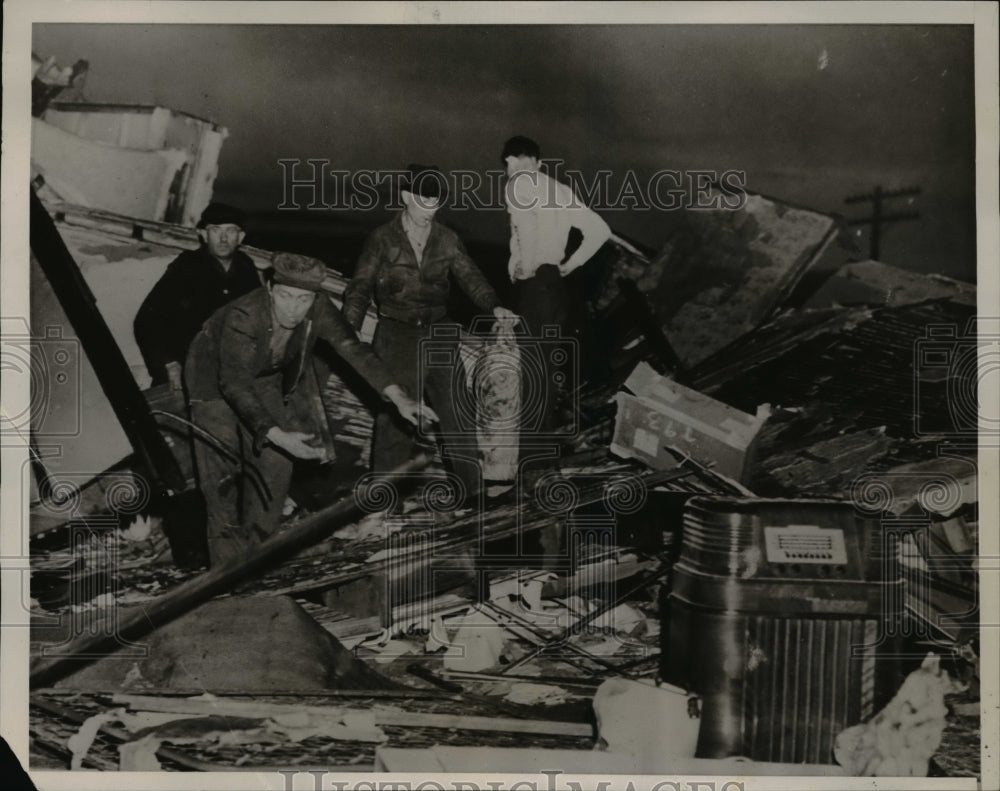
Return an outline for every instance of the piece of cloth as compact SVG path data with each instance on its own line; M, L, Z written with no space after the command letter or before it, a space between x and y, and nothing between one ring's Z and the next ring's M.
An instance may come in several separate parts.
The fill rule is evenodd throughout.
M166 363L171 362L184 363L190 345L206 320L223 305L261 286L261 281L253 261L243 252L237 251L228 270L202 245L199 249L182 253L173 261L142 303L134 321L134 334L154 386L167 382Z
M539 171L519 171L508 180L505 192L505 200L511 223L510 254L508 269L512 283L532 277L539 266L550 264L559 265L561 275L567 275L588 261L611 236L611 230L603 219L583 203L570 187ZM574 226L584 236L580 245L567 259L565 253L570 231Z
M192 344L185 366L192 420L237 453L237 459L230 458L195 438L195 456L199 485L205 495L209 552L212 565L242 555L277 529L291 479L293 460L265 440L271 427L317 435L323 442L331 459L334 454L311 355L318 339L326 342L380 394L395 379L367 345L362 343L326 296L318 296L306 318L292 333L279 360L272 360L272 313L269 293L263 287L220 309L205 325ZM267 490L266 497L243 471L247 465L255 467Z
M402 211L392 220L376 229L367 238L354 275L344 292L343 305L344 318L356 329L360 329L367 309L374 299L380 314L412 323L432 323L446 318L451 276L480 312L491 314L500 303L494 290L469 256L457 234L434 220L420 263L402 226Z
M344 292L344 316L356 329L360 327L371 301L376 303L380 316L373 343L376 353L396 376L396 381L414 396L424 396L440 418L439 431L444 440L444 458L461 482L467 496L481 489L481 468L478 457L473 409L466 408L465 420L460 420L466 377L458 351L459 328L446 317L451 276L479 310L490 314L500 304L495 292L466 252L456 233L433 221L420 262L403 226L403 211L391 221L376 229L367 239L354 277ZM412 457L415 452L413 435L396 416L384 410L376 417L373 450L373 471L387 472ZM440 342L427 345L430 338L441 338ZM421 364L433 358L433 365Z

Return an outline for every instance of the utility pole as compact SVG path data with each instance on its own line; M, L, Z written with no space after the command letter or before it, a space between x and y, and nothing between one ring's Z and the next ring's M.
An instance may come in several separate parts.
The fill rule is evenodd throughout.
M848 225L871 225L870 250L870 259L879 260L880 256L880 250L881 228L882 224L895 221L920 218L919 212L913 211L889 213L883 213L883 201L892 198L918 195L921 191L921 187L913 187L889 191L884 191L881 186L876 186L872 193L847 197L844 202L848 204L868 202L873 203L872 215L867 218L853 220L849 221Z

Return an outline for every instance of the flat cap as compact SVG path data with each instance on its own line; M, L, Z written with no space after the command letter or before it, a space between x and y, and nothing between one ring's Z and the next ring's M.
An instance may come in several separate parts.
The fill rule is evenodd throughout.
M199 228L204 228L208 225L220 225L231 224L236 225L245 231L246 227L246 216L243 211L235 207L222 203L216 202L212 202L203 212L197 226Z
M445 176L437 165L409 164L407 168L407 175L401 184L401 188L421 197L432 199L439 199L439 203L444 203L448 193L448 184Z
M274 252L272 259L272 263L274 270L274 283L315 291L319 291L327 272L325 264L316 258L288 252Z

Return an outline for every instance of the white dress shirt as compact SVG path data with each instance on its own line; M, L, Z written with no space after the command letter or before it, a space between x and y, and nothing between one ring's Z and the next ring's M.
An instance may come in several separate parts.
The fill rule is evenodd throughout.
M509 273L512 281L530 278L541 264L559 265L560 273L565 276L586 262L611 235L611 230L605 221L581 201L570 187L537 170L518 171L508 179L505 198L511 224ZM569 232L574 226L582 233L583 239L578 249L563 263Z

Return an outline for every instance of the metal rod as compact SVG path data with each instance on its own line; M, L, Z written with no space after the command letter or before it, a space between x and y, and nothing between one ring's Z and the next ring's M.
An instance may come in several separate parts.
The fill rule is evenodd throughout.
M179 415L163 410L155 409L150 412L155 417L165 417L179 422L192 432L193 438L201 440L219 453L234 462L234 466L240 466L243 471L251 480L264 502L268 502L273 498L262 475L257 467L236 450L228 445L207 429Z
M548 642L549 636L542 632L531 622L506 610L488 601L483 603L496 613L508 617L542 642L543 649ZM597 656L582 647L566 640L561 646L570 650L586 659L604 667L628 678L632 678L632 676L620 670L619 666L614 663Z
M568 677L555 675L543 675L535 676L514 674L506 675L470 671L450 670L446 669L442 672L445 678L452 679L487 682L494 681L522 681L541 684L582 687L594 691L604 680Z
M513 623L511 624L497 624L508 629L514 636L527 641L535 647L547 645L548 635L523 624ZM576 651L577 656L560 656L556 661L561 661L585 672L596 672L583 662L594 657L582 650ZM491 605L491 609L498 613L509 615L509 612L495 606L488 602L483 603ZM571 650L578 648L577 646L570 646Z
M122 616L116 630L97 629L73 639L58 656L41 660L30 672L31 687L49 686L101 656L109 654L123 641L133 640L171 621L209 599L234 587L248 576L275 565L290 555L324 539L338 526L355 518L363 511L352 493L303 520L286 531L274 535L251 550L243 558L235 558L185 583L154 602ZM429 454L422 453L385 475L396 480L405 480L409 474L423 469L433 460ZM117 613L113 613L108 622L114 623Z
M546 645L537 647L514 662L502 668L499 672L505 675L510 671L530 661L543 652L564 642L581 628L620 604L629 596L649 585L662 575L663 570L658 570L630 586L621 594L613 600L604 604L592 612L578 619L567 627L559 634L553 637Z

